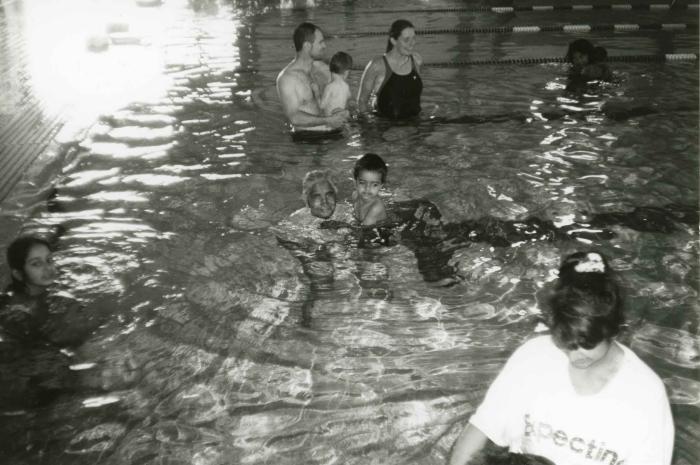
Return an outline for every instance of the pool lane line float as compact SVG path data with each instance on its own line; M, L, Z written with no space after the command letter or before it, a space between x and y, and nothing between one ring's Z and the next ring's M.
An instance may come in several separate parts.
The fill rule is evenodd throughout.
M643 4L605 4L601 5L587 4L561 5L534 5L522 6L482 7L478 6L470 7L439 8L419 9L398 9L394 10L386 9L368 10L355 11L355 13L381 14L426 13L447 13L470 12L491 12L499 14L534 11L537 12L570 10L575 11L598 10L619 10L623 11L638 10L660 11L679 10L698 10L700 5L696 3L688 3L686 4L674 2L670 4L657 3Z
M524 58L500 59L468 60L436 63L424 63L421 67L446 68L455 68L468 66L487 65L506 65L529 64L567 63L566 57L526 57ZM674 53L672 54L650 55L632 55L610 56L607 58L607 62L664 62L668 61L683 62L691 62L698 61L698 54L694 53ZM353 66L352 70L363 70L365 66Z
M480 34L536 32L559 32L576 33L596 31L607 32L648 31L698 31L698 24L690 23L660 23L638 24L624 23L620 24L575 24L538 26L534 25L528 26L506 26L462 28L428 29L416 29L415 34L422 35L455 34ZM386 35L386 31L368 31L366 32L332 34L333 38L348 38ZM283 37L271 36L263 38L271 39Z

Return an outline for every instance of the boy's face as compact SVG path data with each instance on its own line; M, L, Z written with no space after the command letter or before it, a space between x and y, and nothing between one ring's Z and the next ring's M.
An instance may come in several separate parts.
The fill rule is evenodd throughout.
M355 180L356 189L360 198L366 201L376 198L378 195L380 190L383 186L381 179L381 172L361 170Z
M582 67L587 65L589 61L589 58L587 54L580 52L576 51L571 55L572 60L572 64L576 67Z

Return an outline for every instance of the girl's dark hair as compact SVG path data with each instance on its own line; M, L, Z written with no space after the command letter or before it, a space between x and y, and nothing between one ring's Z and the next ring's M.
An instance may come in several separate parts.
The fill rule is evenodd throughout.
M388 171L388 169L386 164L381 157L373 153L367 153L355 162L353 170L353 178L357 180L361 171L366 171L379 172L381 176L381 182L385 184Z
M568 50L565 58L567 62L571 63L573 59L573 53L578 52L584 54L589 57L589 61L591 61L590 58L594 51L594 47L592 43L586 39L579 39L572 41L569 45Z
M387 44L386 52L392 51L393 45L391 42L391 38L397 41L404 29L411 28L415 29L412 23L407 20L400 19L393 22L390 28L389 33L389 37Z
M574 350L578 348L591 349L604 340L609 340L616 336L624 323L623 300L617 281L604 256L596 252L577 252L565 258L559 270L559 277L554 291L549 300L549 324L553 339L558 346L567 350Z
M15 270L24 275L24 267L30 251L35 245L45 245L50 251L51 249L49 242L39 237L30 235L17 237L8 247L6 255L8 264L11 270ZM12 282L8 288L8 290L18 293L24 293L26 290L26 283L16 277L11 273Z

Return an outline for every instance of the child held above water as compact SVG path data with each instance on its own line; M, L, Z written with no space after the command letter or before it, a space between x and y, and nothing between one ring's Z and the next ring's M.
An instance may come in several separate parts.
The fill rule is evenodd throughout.
M352 64L352 60L351 56L343 52L337 52L332 56L329 67L331 72L331 81L324 89L320 104L320 107L324 115L329 116L338 110L345 110L347 106L348 101L351 97L350 87L346 81Z
M371 153L367 153L357 160L354 166L353 173L355 184L355 191L353 194L353 206L355 219L362 225L373 225L385 220L387 216L385 205L378 195L386 180L387 172L387 165L378 155Z

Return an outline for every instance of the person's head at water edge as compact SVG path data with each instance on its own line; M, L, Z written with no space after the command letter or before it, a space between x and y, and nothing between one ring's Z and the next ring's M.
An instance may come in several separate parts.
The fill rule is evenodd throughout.
M298 25L293 34L293 42L298 56L307 56L313 60L319 60L324 58L326 46L324 35L320 28L309 22L305 22Z
M11 273L12 281L9 288L14 293L23 295L34 296L42 294L56 280L56 271L49 243L41 238L27 235L15 239L7 249L7 260Z
M591 62L591 58L595 48L591 42L586 39L578 39L570 42L566 56L566 61L572 65L574 69L580 71Z
M337 188L329 171L325 170L315 170L306 174L302 183L302 198L313 216L323 219L327 219L331 217L335 211L336 205Z
M373 153L367 153L357 160L353 169L353 175L355 186L358 196L365 201L369 201L377 197L381 189L385 184L388 171L386 163L377 155Z
M619 333L624 323L621 292L616 279L605 257L597 252L578 252L565 257L559 271L559 276L552 294L549 299L549 324L553 341L567 356L571 367L585 370L607 359L614 339Z
M389 37L387 42L386 53L393 52L405 56L409 56L413 54L413 50L416 42L415 35L415 29L413 25L409 20L400 19L393 22L389 31Z
M352 57L348 54L342 51L334 54L331 58L329 65L330 72L341 77L346 80L352 67L353 63Z

